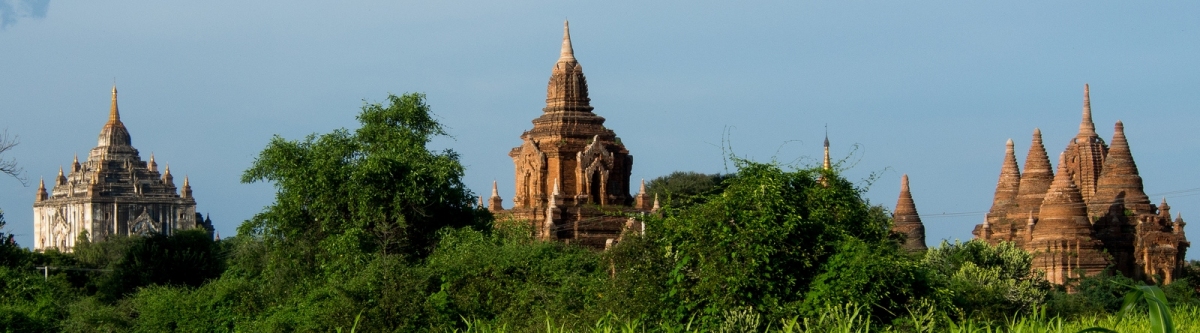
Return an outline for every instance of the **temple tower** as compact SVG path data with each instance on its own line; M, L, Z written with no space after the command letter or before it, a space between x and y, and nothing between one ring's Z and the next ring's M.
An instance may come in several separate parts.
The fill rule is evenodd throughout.
M629 178L633 159L613 131L603 126L605 119L593 113L588 96L587 83L581 66L574 56L568 26L564 23L564 35L560 57L553 68L547 90L546 106L541 116L533 120L534 127L521 135L522 145L513 149L509 154L514 160L516 172L516 191L513 204L515 208L545 207L547 195L554 185L549 182L557 178L565 201L569 204L593 203L599 205L629 205L632 199L629 193Z
M1035 253L1034 269L1045 271L1050 282L1062 284L1071 278L1076 278L1101 272L1108 264L1100 242L1093 237L1085 202L1066 169L1065 159L1061 156L1058 171L1040 209L1040 215L1032 232L1032 239L1026 248Z
M575 57L568 24L564 22L564 31L560 57L553 67L547 90L546 105L541 116L533 120L533 128L521 134L522 144L510 151L509 156L514 160L516 188L511 211L516 217L530 221L542 221L534 229L547 239L574 240L603 248L607 237L615 238L625 220L621 218L615 228L601 218L605 209L633 209L634 199L629 193L633 158L614 132L604 126L605 119L594 113L588 95L587 82L580 64ZM557 186L557 196L550 196Z
M1019 211L1018 200L1019 187L1021 180L1021 175L1016 162L1013 140L1009 139L1006 143L1006 150L993 200L992 206L985 218L985 222L972 233L978 237L992 242L1001 240L1008 241L1021 241L1017 235L1019 231L1024 230L1024 226L1013 221L1021 221L1008 217L1015 211ZM983 229L987 229L986 236L982 233Z
M925 238L925 228L916 209L914 201L910 191L908 175L902 175L901 189L897 204L893 213L893 222L892 231L906 235L905 243L901 246L905 249L911 251L921 251L927 249Z
M1013 219L1023 219L1027 217L1026 213L1031 212L1036 217L1046 193L1055 177L1044 146L1040 129L1035 128L1032 137L1032 142L1025 161L1024 170L1019 181L1017 201L1019 209L1011 212L1009 217Z
M1119 121L1114 126L1114 133L1111 147L1104 161L1101 173L1098 178L1096 192L1089 205L1089 216L1102 216L1108 213L1113 207L1120 207L1123 215L1123 209L1129 209L1136 213L1153 213L1153 207L1148 197L1143 190L1143 182L1132 156L1124 130L1123 122Z
M68 174L61 168L51 191L46 191L44 182L41 183L34 205L34 249L40 251L51 249L71 252L77 239L84 235L92 241L100 241L112 236L159 234L171 234L176 230L203 227L211 231L211 224L207 224L196 212L190 181L185 177L182 192L177 191L168 167L163 174L159 173L153 156L148 163L141 160L137 149L132 146L130 134L120 118L117 100L117 91L114 86L108 120L100 132L97 146L90 151L87 161L80 163L76 156Z
M1077 186L1084 200L1091 201L1096 191L1097 181L1101 173L1105 157L1108 152L1108 147L1095 131L1091 110L1089 87L1085 83L1083 106L1083 113L1079 131L1076 137L1071 140L1066 149L1066 168L1071 175L1072 179Z
M1007 203L1009 185L1015 173L1007 156L991 211L985 221L975 227L974 236L994 244L1000 241L1012 241L1027 251L1036 254L1038 268L1046 271L1051 281L1060 284L1082 273L1096 273L1103 262L1111 262L1122 274L1149 282L1158 281L1169 282L1184 266L1183 259L1190 244L1182 230L1184 223L1180 217L1171 221L1170 208L1165 201L1158 206L1152 205L1143 188L1143 182L1132 156L1122 122L1115 123L1111 147L1107 147L1095 131L1091 117L1089 89L1085 84L1083 116L1079 132L1060 156L1058 174L1051 173L1039 130L1035 130L1024 172L1020 174L1016 208ZM1008 219L996 219L1004 210ZM1020 218L1027 221L1022 228Z

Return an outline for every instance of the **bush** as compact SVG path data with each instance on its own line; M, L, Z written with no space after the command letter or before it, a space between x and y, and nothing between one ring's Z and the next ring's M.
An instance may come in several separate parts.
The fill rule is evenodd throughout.
M956 242L952 244L944 241L940 247L929 249L922 260L923 265L933 270L938 281L944 281L944 287L957 313L970 319L1001 321L1010 319L1014 314L1027 313L1045 301L1052 287L1041 274L1032 270L1033 256L1008 241L994 246L980 240L973 240L965 243Z
M938 282L934 280L931 272L918 262L910 259L895 244L889 243L873 245L851 237L838 246L837 251L822 268L822 272L812 284L805 296L804 305L805 312L811 316L819 316L822 311L845 304L858 304L867 305L872 319L886 323L906 313L907 309L918 307L920 302L943 303L937 294Z

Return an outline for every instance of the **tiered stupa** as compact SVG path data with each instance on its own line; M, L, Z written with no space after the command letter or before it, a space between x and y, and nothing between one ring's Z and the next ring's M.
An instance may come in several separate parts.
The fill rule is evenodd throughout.
M901 189L898 200L893 213L893 222L892 231L905 235L905 241L901 248L911 251L921 251L927 249L925 238L925 228L916 209L914 201L910 191L908 175L906 174L902 176Z
M619 237L628 219L615 212L646 211L650 203L646 194L641 192L635 208L634 197L629 194L633 158L612 130L603 126L605 119L595 114L590 103L587 84L582 67L575 57L568 27L564 22L564 33L560 57L553 67L547 90L546 106L541 116L533 120L533 128L521 134L522 144L509 152L514 161L516 187L511 209L506 210L514 219L529 223L538 238L553 239L595 248L603 248ZM490 210L497 212L506 211L493 204Z
M46 190L44 180L40 184L34 205L34 249L40 251L51 249L71 252L80 236L85 236L91 241L100 241L115 235L171 234L175 230L202 227L212 231L211 223L196 213L190 183L186 176L181 189L176 187L168 165L160 175L153 154L148 162L141 160L137 149L132 146L130 134L120 118L117 101L117 91L114 86L108 121L101 130L96 147L91 150L87 160L81 164L76 158L65 175L61 167L50 192Z
M1037 255L1036 268L1046 271L1051 282L1063 283L1082 274L1094 274L1111 264L1124 275L1146 280L1157 278L1169 283L1183 266L1186 250L1190 245L1182 229L1186 223L1179 217L1172 221L1166 201L1158 206L1151 204L1145 192L1121 122L1115 124L1111 148L1096 133L1092 118L1089 87L1085 85L1082 121L1079 132L1068 144L1060 158L1057 175L1051 172L1039 130L1035 130L1023 173L1016 169L1011 141L1006 148L1006 155L992 208L984 222L975 228L974 236L992 243L1009 241ZM1009 201L1013 179L1019 179L1015 206Z
M1101 272L1109 263L1101 251L1101 243L1092 237L1092 226L1088 219L1086 206L1079 190L1072 181L1061 156L1059 168L1040 208L1040 215L1024 248L1035 253L1034 269L1046 271L1046 278L1053 283L1064 284L1068 278L1076 278Z

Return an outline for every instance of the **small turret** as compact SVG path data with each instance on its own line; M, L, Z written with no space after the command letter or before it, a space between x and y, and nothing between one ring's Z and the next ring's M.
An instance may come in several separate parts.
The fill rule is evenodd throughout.
M190 186L189 177L185 174L185 179L182 186L180 193L182 198L191 198L192 196L192 190Z
M169 164L170 163L166 164L162 178L163 182L168 185L173 186L173 177L171 174Z
M1170 205L1167 202L1166 197L1163 197L1161 202L1158 207L1159 211L1159 215L1168 220L1170 219L1171 215L1170 209L1171 209Z
M1177 218L1173 221L1173 233L1180 235L1184 235L1185 233L1184 227L1186 226L1186 222L1182 218L1181 214L1177 214Z
M491 196L489 200L489 210L493 212L498 212L504 210L502 206L502 198L498 194L498 189L496 181L493 182L492 192Z
M47 199L48 195L46 188L45 189L44 179L40 179L39 182L39 187L35 198L35 202L39 202Z
M153 172L157 172L158 171L157 166L154 155L152 152L151 155L147 164L147 168L151 171Z
M652 212L656 212L661 209L657 193L655 195L652 207L650 211Z
M72 173L79 172L81 168L81 166L78 160L78 155L77 152L74 156L72 167Z
M61 165L60 166L56 180L56 186L66 185L67 181L67 178L65 177L63 169Z
M646 189L645 181L642 178L640 185L638 194L635 197L635 207L640 210L645 211L650 210L650 199Z

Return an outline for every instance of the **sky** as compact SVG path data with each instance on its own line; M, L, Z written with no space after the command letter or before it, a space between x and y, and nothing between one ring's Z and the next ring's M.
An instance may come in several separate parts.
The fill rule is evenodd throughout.
M1200 119L1200 2L1146 3L1079 1L1032 2L812 1L601 1L360 1L341 3L309 1L207 1L201 2L0 0L0 128L21 143L0 157L16 160L25 170L27 187L12 177L0 177L0 208L19 244L33 244L32 206L39 177L51 178L78 153L87 155L107 117L112 84L119 88L121 115L143 157L170 164L176 177L189 175L200 212L210 214L220 235L234 235L238 226L271 203L275 191L271 183L242 184L239 177L275 134L290 139L358 126L354 118L364 103L383 101L389 93L421 92L453 137L436 139L431 147L459 152L472 192L487 194L494 179L509 206L513 191L513 164L507 154L544 106L546 85L561 44L563 19L570 19L574 51L588 78L592 104L635 157L632 183L677 171L732 172L722 149L737 156L804 167L818 164L826 126L839 169L865 189L871 203L894 206L902 174L907 174L931 244L966 239L990 207L1007 140L1014 140L1021 166L1035 127L1041 128L1052 163L1079 129L1083 84L1090 84L1094 118L1100 136L1111 142L1113 123L1122 119L1147 192L1156 204L1164 197L1185 220L1196 219L1185 231L1200 236L1200 136L1195 135ZM1195 249L1186 257L1200 259Z

